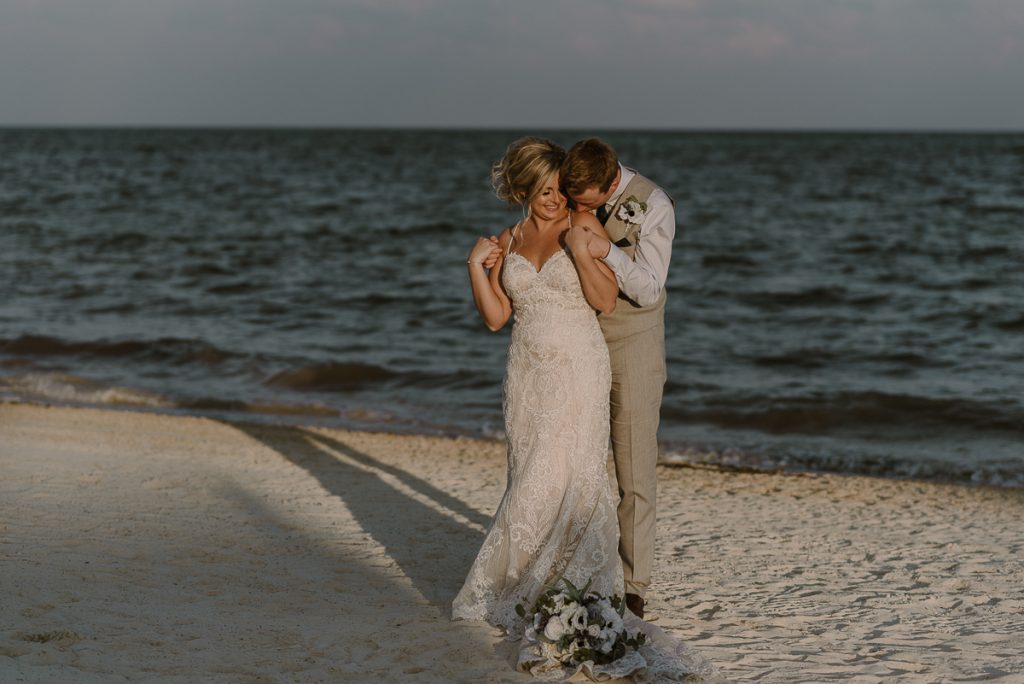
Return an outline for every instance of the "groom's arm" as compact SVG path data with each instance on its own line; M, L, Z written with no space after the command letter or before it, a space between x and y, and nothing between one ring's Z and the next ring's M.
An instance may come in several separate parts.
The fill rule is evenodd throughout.
M630 258L625 252L610 242L609 251L603 259L615 274L620 290L629 298L642 306L648 306L656 302L664 289L671 255L672 242L676 231L674 208L667 195L657 188L648 199L648 210L638 232L634 260Z

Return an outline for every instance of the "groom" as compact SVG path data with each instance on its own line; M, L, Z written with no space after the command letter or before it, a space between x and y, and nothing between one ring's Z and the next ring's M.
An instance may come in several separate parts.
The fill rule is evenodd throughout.
M608 233L610 241L587 231L590 253L613 269L619 286L619 302L613 313L598 316L609 349L612 373L610 400L612 446L620 498L618 516L627 608L640 617L644 617L645 594L650 582L654 554L656 487L657 433L663 388L666 377L664 331L665 285L675 230L674 202L661 188L635 171L620 164L614 150L596 137L579 141L570 149L559 174L564 193L575 203L577 211L594 211Z

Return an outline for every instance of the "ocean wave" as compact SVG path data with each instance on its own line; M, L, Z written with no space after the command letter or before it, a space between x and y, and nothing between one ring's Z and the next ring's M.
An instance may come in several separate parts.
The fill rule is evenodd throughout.
M279 371L264 381L265 386L278 387L294 390L324 392L354 390L390 381L397 377L398 373L376 365L360 363L342 363L332 362Z
M805 306L839 306L847 302L847 289L837 286L819 286L793 291L757 292L739 293L736 298L741 301L759 308L773 310L785 308Z
M338 409L320 404L269 402L249 402L206 397L177 401L176 406L186 411L200 413L219 412L258 414L276 416L285 416L334 417L339 415Z
M267 284L258 281L245 279L209 286L205 288L208 293L221 296L226 295L243 294L261 291L267 289Z
M227 276L234 275L234 272L218 263L211 261L200 261L198 260L194 263L182 265L178 270L178 274L182 276L201 278L207 276Z
M303 214L314 217L341 216L347 209L338 202L328 201L326 202L317 202L304 206L299 207L298 211Z
M865 363L888 364L910 369L919 368L950 368L951 363L935 357L912 352L870 353L854 350L832 350L816 348L799 348L778 353L752 356L750 360L754 365L767 368L819 369L841 365L847 368L850 364Z
M1024 314L1015 318L1010 319L998 322L995 323L995 327L1005 331L1016 332L1024 331Z
M15 356L44 357L109 358L129 358L170 363L176 365L195 363L214 365L224 362L238 355L201 341L176 338L159 338L155 340L93 341L72 341L48 336L32 335L23 335L13 339L0 339L0 354Z
M1024 214L1024 207L1018 205L1002 204L982 204L972 203L966 207L968 213L979 215L1004 215L1015 216Z
M0 392L26 399L78 404L126 406L165 408L175 406L174 402L156 393L106 384L87 378L66 373L44 372L37 372L21 375L0 377Z
M417 223L400 226L391 226L386 228L381 232L390 237L403 237L407 238L416 237L438 237L448 239L457 234L463 229L451 223L443 222Z
M376 310L381 307L396 306L416 306L425 307L431 303L437 301L437 295L432 293L422 294L422 287L407 293L388 294L381 292L364 293L335 298L331 302L332 306L360 307L366 310Z
M662 410L666 418L682 423L707 424L734 429L755 430L771 434L826 435L840 433L932 434L936 432L963 431L986 434L995 431L1024 437L1024 412L1017 406L1009 406L1004 402L981 402L964 399L946 399L870 391L864 391L766 399L746 400L741 397L702 409L667 406Z
M983 247L976 247L964 249L959 255L958 258L963 261L983 261L991 257L998 257L1011 256L1014 252L1008 245L990 245Z
M729 448L717 449L688 445L664 448L659 457L659 462L669 466L709 466L721 469L762 472L828 473L899 479L911 479L1012 488L1024 488L1024 466L981 464L971 466L943 461L922 459L911 460L837 453L802 455L791 453L781 456Z
M823 368L843 360L843 356L839 352L814 348L805 348L774 354L753 356L750 360L757 366L769 368L791 368L814 369Z
M67 373L47 372L32 372L21 375L0 376L0 394L19 400L71 405L164 409L196 415L236 414L268 416L287 418L337 418L342 414L339 409L322 404L261 401L242 401L210 397L188 398L173 398L148 391L105 383L94 379Z
M116 232L107 234L83 236L77 240L76 245L83 247L87 247L94 252L106 254L111 251L126 250L136 250L147 246L153 241L153 237L139 232L129 231L127 232Z
M264 381L265 386L284 388L296 391L323 392L347 392L375 387L386 386L398 388L406 387L453 388L470 388L479 389L493 386L493 379L484 377L480 373L464 370L442 373L432 373L421 371L398 371L372 364L353 362L328 362L278 371Z
M755 267L759 265L757 261L747 256L738 254L709 254L702 257L702 266L706 268L723 267L740 267L744 268Z

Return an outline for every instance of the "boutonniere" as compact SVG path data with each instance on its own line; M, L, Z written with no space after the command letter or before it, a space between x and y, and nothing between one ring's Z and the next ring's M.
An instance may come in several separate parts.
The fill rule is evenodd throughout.
M645 218L647 209L647 204L640 201L636 196L631 195L620 205L616 213L616 217L624 223L629 224L640 225Z

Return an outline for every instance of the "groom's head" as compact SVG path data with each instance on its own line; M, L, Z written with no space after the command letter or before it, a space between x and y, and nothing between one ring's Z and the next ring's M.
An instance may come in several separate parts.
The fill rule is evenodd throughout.
M577 142L569 151L561 165L560 178L564 193L573 200L578 210L583 211L591 210L604 205L618 186L619 178L619 165L617 156L612 148L598 138L589 138Z

